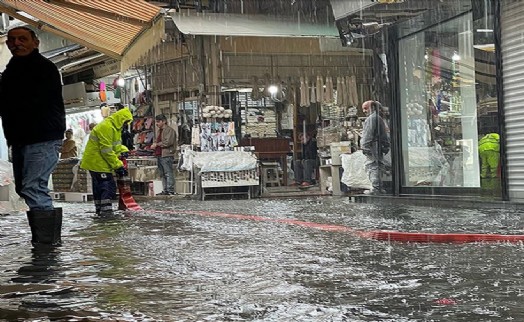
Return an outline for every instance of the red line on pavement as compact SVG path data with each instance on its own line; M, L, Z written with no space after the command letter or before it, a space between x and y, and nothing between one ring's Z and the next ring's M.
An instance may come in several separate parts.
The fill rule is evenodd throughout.
M175 214L191 214L204 216L228 218L242 220L263 221L288 224L327 231L342 232L348 232L359 237L377 240L388 241L426 243L461 243L484 242L508 242L515 243L524 241L524 235L479 234L460 234L448 233L444 234L430 233L419 233L391 231L361 231L345 226L339 225L325 224L294 219L278 219L254 215L236 214L218 212L182 210L184 211L155 210L156 213Z

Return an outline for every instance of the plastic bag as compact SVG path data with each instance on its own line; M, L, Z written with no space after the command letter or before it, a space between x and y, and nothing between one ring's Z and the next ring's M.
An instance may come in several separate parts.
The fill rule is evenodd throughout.
M0 160L0 213L8 213L18 211L24 211L29 210L23 199L16 193L15 189L14 178L12 169L12 165L9 161Z
M365 169L365 165L367 158L360 149L354 153L350 154L342 154L341 156L342 166L344 170L341 182L351 188L367 189L371 189L372 186L367 173Z

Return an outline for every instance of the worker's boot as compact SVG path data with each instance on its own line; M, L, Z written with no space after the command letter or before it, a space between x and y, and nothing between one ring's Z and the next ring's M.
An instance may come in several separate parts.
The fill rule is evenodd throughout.
M56 208L53 210L38 210L28 211L27 214L28 219L32 235L31 243L36 247L41 245L54 246L61 246L62 211L62 208Z

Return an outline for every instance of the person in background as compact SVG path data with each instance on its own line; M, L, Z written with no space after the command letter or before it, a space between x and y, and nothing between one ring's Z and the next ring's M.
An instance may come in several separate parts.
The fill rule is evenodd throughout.
M43 245L57 246L61 244L62 208L54 208L48 187L49 178L58 163L64 132L66 128L65 111L62 94L62 86L60 73L54 64L39 53L39 40L33 29L24 26L12 28L8 31L6 44L13 56L2 75L0 90L1 101L0 114L7 143L11 148L15 187L16 191L25 201L29 209L27 214L32 236L32 243L35 247Z
M167 119L165 115L160 114L155 117L155 122L157 130L157 135L156 140L150 147L156 152L154 153L157 158L157 163L161 179L162 177L163 191L156 195L175 195L173 169L174 157L177 147L177 135L174 129L167 124Z
M108 117L111 113L111 109L110 108L107 104L108 103L102 103L100 106L101 111L101 115L104 119Z
M120 178L128 174L123 163L120 159L121 154L128 151L126 147L122 145L121 138L121 132L124 125L132 120L132 114L128 108L124 108L107 117L100 123L94 127L90 134L88 142L81 161L80 167L89 171L92 179L93 196L96 214L100 216L111 216L113 213L112 201L116 199L116 192L117 188L113 173L114 171Z
M86 147L89 140L90 133L97 124L93 122L88 125L88 129L89 131L84 137L82 141L82 145L81 148L79 152L79 159L81 160Z
M363 131L360 143L363 154L368 158L365 164L365 168L372 186L372 188L366 193L373 194L379 194L387 192L383 189L382 180L382 172L384 168L383 156L389 152L390 146L390 140L387 126L382 117L382 105L376 101L365 101L362 106L363 111L368 115L363 126Z
M302 133L298 136L301 143L302 141L302 157L299 159L294 161L294 169L295 179L291 186L295 186L299 185L303 187L307 187L312 185L314 183L312 177L313 171L317 161L317 147L316 140L312 139L310 135L306 133Z
M500 157L500 138L499 134L495 133L487 133L479 142L479 153L481 161L481 179L490 178L496 178L498 174L498 170Z
M135 149L133 140L133 136L129 129L129 123L127 123L123 125L121 137L122 137L122 144L128 148L128 150L133 150ZM122 109L126 107L121 103L117 103L114 105L117 111Z
M64 140L62 145L60 159L66 159L70 158L77 157L77 151L76 142L72 139L73 135L73 130L71 129L67 129L65 133L66 139Z

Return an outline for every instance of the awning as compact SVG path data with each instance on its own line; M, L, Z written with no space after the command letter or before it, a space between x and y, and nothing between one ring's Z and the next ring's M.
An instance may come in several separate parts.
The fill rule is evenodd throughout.
M366 9L370 8L377 5L381 8L391 12L391 14L396 14L395 10L401 13L403 12L400 10L405 10L410 11L413 7L414 4L420 5L423 0L418 0L409 2L404 0L378 0L374 1L352 0L330 0L331 5L335 19L339 20L348 16L361 13Z
M259 15L228 14L186 12L182 13L173 12L171 16L176 26L183 34L194 35L237 36L279 37L328 37L337 38L339 34L335 25L317 24L305 22L297 22L286 20L286 18L281 18Z
M44 31L48 32L95 50L121 62L120 70L124 72L161 40L164 34L164 20L159 7L150 4L143 0L121 0L117 1L95 0L32 0L28 1L12 0L0 0L0 11L16 18ZM32 19L20 14L20 11L35 18Z
M378 2L369 2L365 3L361 0L330 0L331 5L335 19L338 20L346 17L352 14L358 13L365 9L378 4Z

